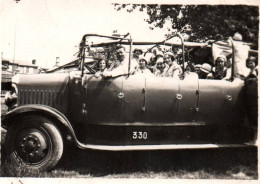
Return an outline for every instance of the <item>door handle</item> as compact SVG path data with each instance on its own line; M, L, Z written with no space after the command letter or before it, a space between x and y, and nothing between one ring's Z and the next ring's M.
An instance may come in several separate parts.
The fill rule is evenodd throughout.
M225 99L226 97L226 100L231 101L232 101L232 96L230 95L226 95Z
M183 99L182 98L182 95L180 94L176 94L176 98L179 100Z
M124 93L120 92L118 95L118 99L119 97L120 99L124 97Z

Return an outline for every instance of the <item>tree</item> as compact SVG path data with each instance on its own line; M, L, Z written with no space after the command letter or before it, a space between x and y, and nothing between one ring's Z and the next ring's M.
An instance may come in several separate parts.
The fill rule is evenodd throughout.
M153 29L156 27L161 28L166 25L166 22L170 22L172 27L168 28L172 35L175 31L176 32L189 35L188 41L204 41L210 39L220 39L224 37L232 36L236 31L243 35L243 40L246 41L255 43L257 45L258 40L259 20L259 10L257 6L233 5L221 5L217 6L205 5L158 5L122 4L114 4L116 10L119 11L123 9L130 13L137 10L144 11L148 14L149 18L144 20L151 25L150 28Z

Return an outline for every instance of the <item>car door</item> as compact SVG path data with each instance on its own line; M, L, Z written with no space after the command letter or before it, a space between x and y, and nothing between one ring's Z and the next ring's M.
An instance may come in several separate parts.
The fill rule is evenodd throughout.
M108 122L115 123L120 121L120 113L121 109L122 95L123 77L110 78L108 79L101 77L97 77L94 75L88 75L86 80L85 81L86 84L84 85L86 98L85 98L87 113L87 120L99 123Z
M179 80L171 78L159 77L148 77L147 79L146 77L146 82L145 101L146 99L145 106L146 122L155 124L156 123L171 123L177 120L178 106L179 101L176 97L180 90L179 89Z
M194 77L196 78L188 79L180 80L180 89L179 96L180 94L178 105L178 111L177 120L175 121L182 122L186 122L186 124L189 123L197 122L197 110L199 97L198 94L198 78Z
M122 100L120 118L120 122L123 123L137 123L144 122L145 120L145 83L146 77L142 74L134 74L136 75L131 75L127 77L124 77L123 84L122 95Z
M230 81L219 80L199 79L199 95L198 114L198 121L207 123L208 124L224 124L227 119L228 114L230 110L230 103L229 96L230 98L229 89Z

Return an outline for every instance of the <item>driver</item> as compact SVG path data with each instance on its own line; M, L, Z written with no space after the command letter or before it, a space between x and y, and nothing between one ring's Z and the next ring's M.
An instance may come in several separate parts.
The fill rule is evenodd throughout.
M120 45L116 47L116 56L117 60L116 62L117 64L112 67L111 71L104 71L103 74L104 77L114 77L122 75L128 74L128 59L126 58L125 47L124 47ZM130 71L130 73L133 73L135 69L133 69L137 66L131 66Z

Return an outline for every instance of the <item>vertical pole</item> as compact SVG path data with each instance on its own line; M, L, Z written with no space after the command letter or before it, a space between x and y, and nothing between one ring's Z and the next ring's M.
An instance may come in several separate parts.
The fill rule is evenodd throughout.
M178 33L177 35L178 35L181 40L182 48L183 62L183 68L182 66L183 70L183 74L184 73L185 67L184 66L185 60L185 56L184 43L183 37Z
M184 67L185 61L185 55L184 46L184 42L182 38L181 37L182 41L182 46L183 60L183 74L185 70L185 65Z
M15 60L16 46L16 34L17 20L17 3L19 2L16 2L15 9L15 21L14 36L14 45L13 60L12 73L14 73L14 66Z
M231 72L231 81L235 80L234 79L234 68L235 60L234 47L233 39L231 37L232 51L232 59Z
M129 56L128 70L128 78L129 76L130 71L131 67L131 63L132 53L132 48L133 42L131 36L130 37L130 43Z

